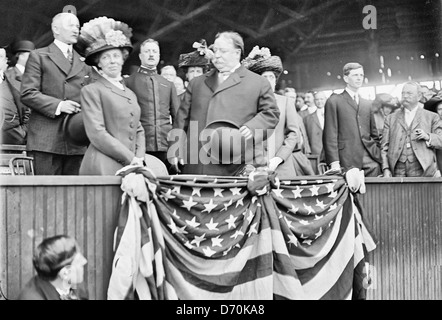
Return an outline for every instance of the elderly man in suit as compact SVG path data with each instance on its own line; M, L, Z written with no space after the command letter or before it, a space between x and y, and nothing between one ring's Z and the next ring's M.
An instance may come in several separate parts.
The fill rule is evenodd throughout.
M345 90L339 94L332 94L327 100L325 105L323 141L324 152L326 161L333 171L338 172L346 171L352 168L357 168L363 170L365 176L374 177L381 175L381 169L380 142L370 102L360 97L358 93L359 88L362 86L364 78L364 71L362 66L358 63L347 63L343 68L343 77L346 84Z
M442 121L438 115L432 112L419 107L418 104L421 98L420 85L415 82L408 82L403 85L402 94L401 107L398 111L387 116L385 120L382 141L382 166L384 177L441 177L441 173L437 166L435 149L442 149Z
M136 94L141 110L141 118L140 120L145 132L146 153L158 158L169 168L170 165L166 156L168 147L167 136L169 132L172 128L172 124L179 106L179 98L176 91L175 85L164 77L158 74L157 67L160 60L160 47L158 41L151 39L147 39L141 44L139 56L141 64L137 71L125 80L125 84Z
M235 124L243 138L247 141L253 141L255 152L249 164L256 166L266 165L265 157L261 143L267 138L265 131L274 129L278 123L280 112L275 100L275 96L269 82L264 78L248 70L240 63L244 48L243 38L237 33L229 31L217 33L213 46L213 63L215 68L203 75L195 78L190 81L183 100L177 114L172 133L177 135L168 137L171 144L167 155L176 171L180 170L177 163L184 163L176 154L174 146L174 140L181 142L187 141L187 152L183 173L200 174L223 175L231 176L239 174L244 168L246 163L217 163L213 160L204 165L202 148L204 137L199 138L206 125L222 120Z
M64 12L54 16L51 26L55 41L48 46L32 51L30 54L22 80L21 93L21 101L33 110L29 119L27 148L34 155L35 171L36 175L77 175L86 147L72 144L65 139L63 128L63 122L66 116L80 111L80 89L89 82L90 67L85 65L84 61L72 47L77 41L79 33L79 21L75 14Z

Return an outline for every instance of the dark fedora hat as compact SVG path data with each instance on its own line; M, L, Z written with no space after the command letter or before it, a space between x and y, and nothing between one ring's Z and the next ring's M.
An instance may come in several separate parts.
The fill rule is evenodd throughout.
M15 54L19 52L29 52L35 49L35 46L33 42L28 40L21 40L14 42L11 46L11 51L14 55Z
M202 149L214 163L227 164L235 164L246 163L251 160L254 156L248 151L252 151L252 141L246 141L244 137L239 131L240 126L234 122L229 120L217 120L210 123L205 127L202 134L210 139L204 145L203 143Z
M424 109L434 112L436 112L437 105L442 102L442 92L439 92L438 94L430 99L424 103Z
M80 110L80 112L67 115L63 121L62 127L64 134L66 140L70 143L77 146L88 146L90 142L87 136L84 125L82 115Z

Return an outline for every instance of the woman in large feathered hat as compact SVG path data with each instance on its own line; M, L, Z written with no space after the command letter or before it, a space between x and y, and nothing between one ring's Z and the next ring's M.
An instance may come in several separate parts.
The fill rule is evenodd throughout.
M267 139L268 148L268 165L269 169L276 171L278 177L282 179L292 179L297 176L304 175L313 175L315 174L310 162L304 152L310 153L310 148L303 122L298 114L293 100L279 94L275 94L277 104L280 111L280 120L271 137ZM246 58L242 62L243 66L252 71L266 78L271 85L274 92L277 81L283 70L283 66L280 57L271 54L269 48L255 46Z
M100 75L95 82L84 87L81 91L81 103L83 119L85 130L90 143L83 159L80 169L80 175L115 175L116 171L127 165L143 165L145 152L145 140L144 131L140 121L140 110L135 93L125 86L121 75L123 65L132 48L130 39L132 31L127 24L105 17L99 17L84 24L80 31L79 41L84 49L86 63L97 68Z

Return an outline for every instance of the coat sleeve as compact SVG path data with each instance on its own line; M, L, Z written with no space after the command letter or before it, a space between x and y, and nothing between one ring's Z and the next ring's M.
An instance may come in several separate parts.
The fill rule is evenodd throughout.
M389 169L393 172L394 168L390 168L389 165L389 161L388 156L390 140L390 128L392 116L391 115L391 114L386 117L386 118L384 122L384 126L382 132L383 132L382 136L381 145L381 150L382 168L381 166L382 171L385 169Z
M431 146L437 149L442 149L442 121L439 116L436 116L432 118L432 122L431 127L432 125L430 136Z
M338 110L339 96L334 94L327 99L324 110L324 122L323 141L323 145L325 157L327 164L331 164L332 162L339 161L338 142Z
M172 124L174 123L177 111L178 111L180 104L180 99L176 91L175 85L172 85L171 89L170 106L170 112L172 120Z
M300 136L301 134L300 129L295 119L297 113L295 103L290 101L289 99L286 99L287 103L286 104L286 118L279 121L285 121L285 131L284 129L285 138L281 147L277 150L276 155L283 160L286 161L288 157L292 154L295 149L299 149L301 141Z
M276 102L276 99L269 82L265 79L263 77L259 85L260 85L260 92L258 102L257 114L243 125L247 126L254 134L256 129L264 129L264 134L262 138L255 135L255 143L261 140L266 140L268 136L265 129L274 129L277 125L279 121L280 112Z
M123 144L109 133L106 128L104 118L104 112L102 102L100 98L100 95L97 89L91 85L84 87L81 91L81 99L82 111L81 111L86 132L91 143L97 150L121 163L124 165L129 165L135 155ZM137 131L137 136L140 136L140 130Z
M50 118L54 118L56 117L55 113L58 105L62 100L42 93L41 90L42 85L41 80L43 70L42 69L41 59L37 51L32 51L29 56L22 79L21 90L21 101L27 106Z

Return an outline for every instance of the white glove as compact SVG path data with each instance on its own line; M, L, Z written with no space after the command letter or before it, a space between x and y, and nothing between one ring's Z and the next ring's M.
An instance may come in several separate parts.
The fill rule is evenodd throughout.
M284 161L279 157L273 157L273 158L269 160L268 168L273 171L277 170L275 169Z
M144 160L144 158L142 158L134 157L131 162L130 165L139 166L144 166L143 162Z
M363 194L366 192L365 181L364 171L357 168L352 168L346 172L345 177L348 185L351 192L355 193L359 191L359 193Z

